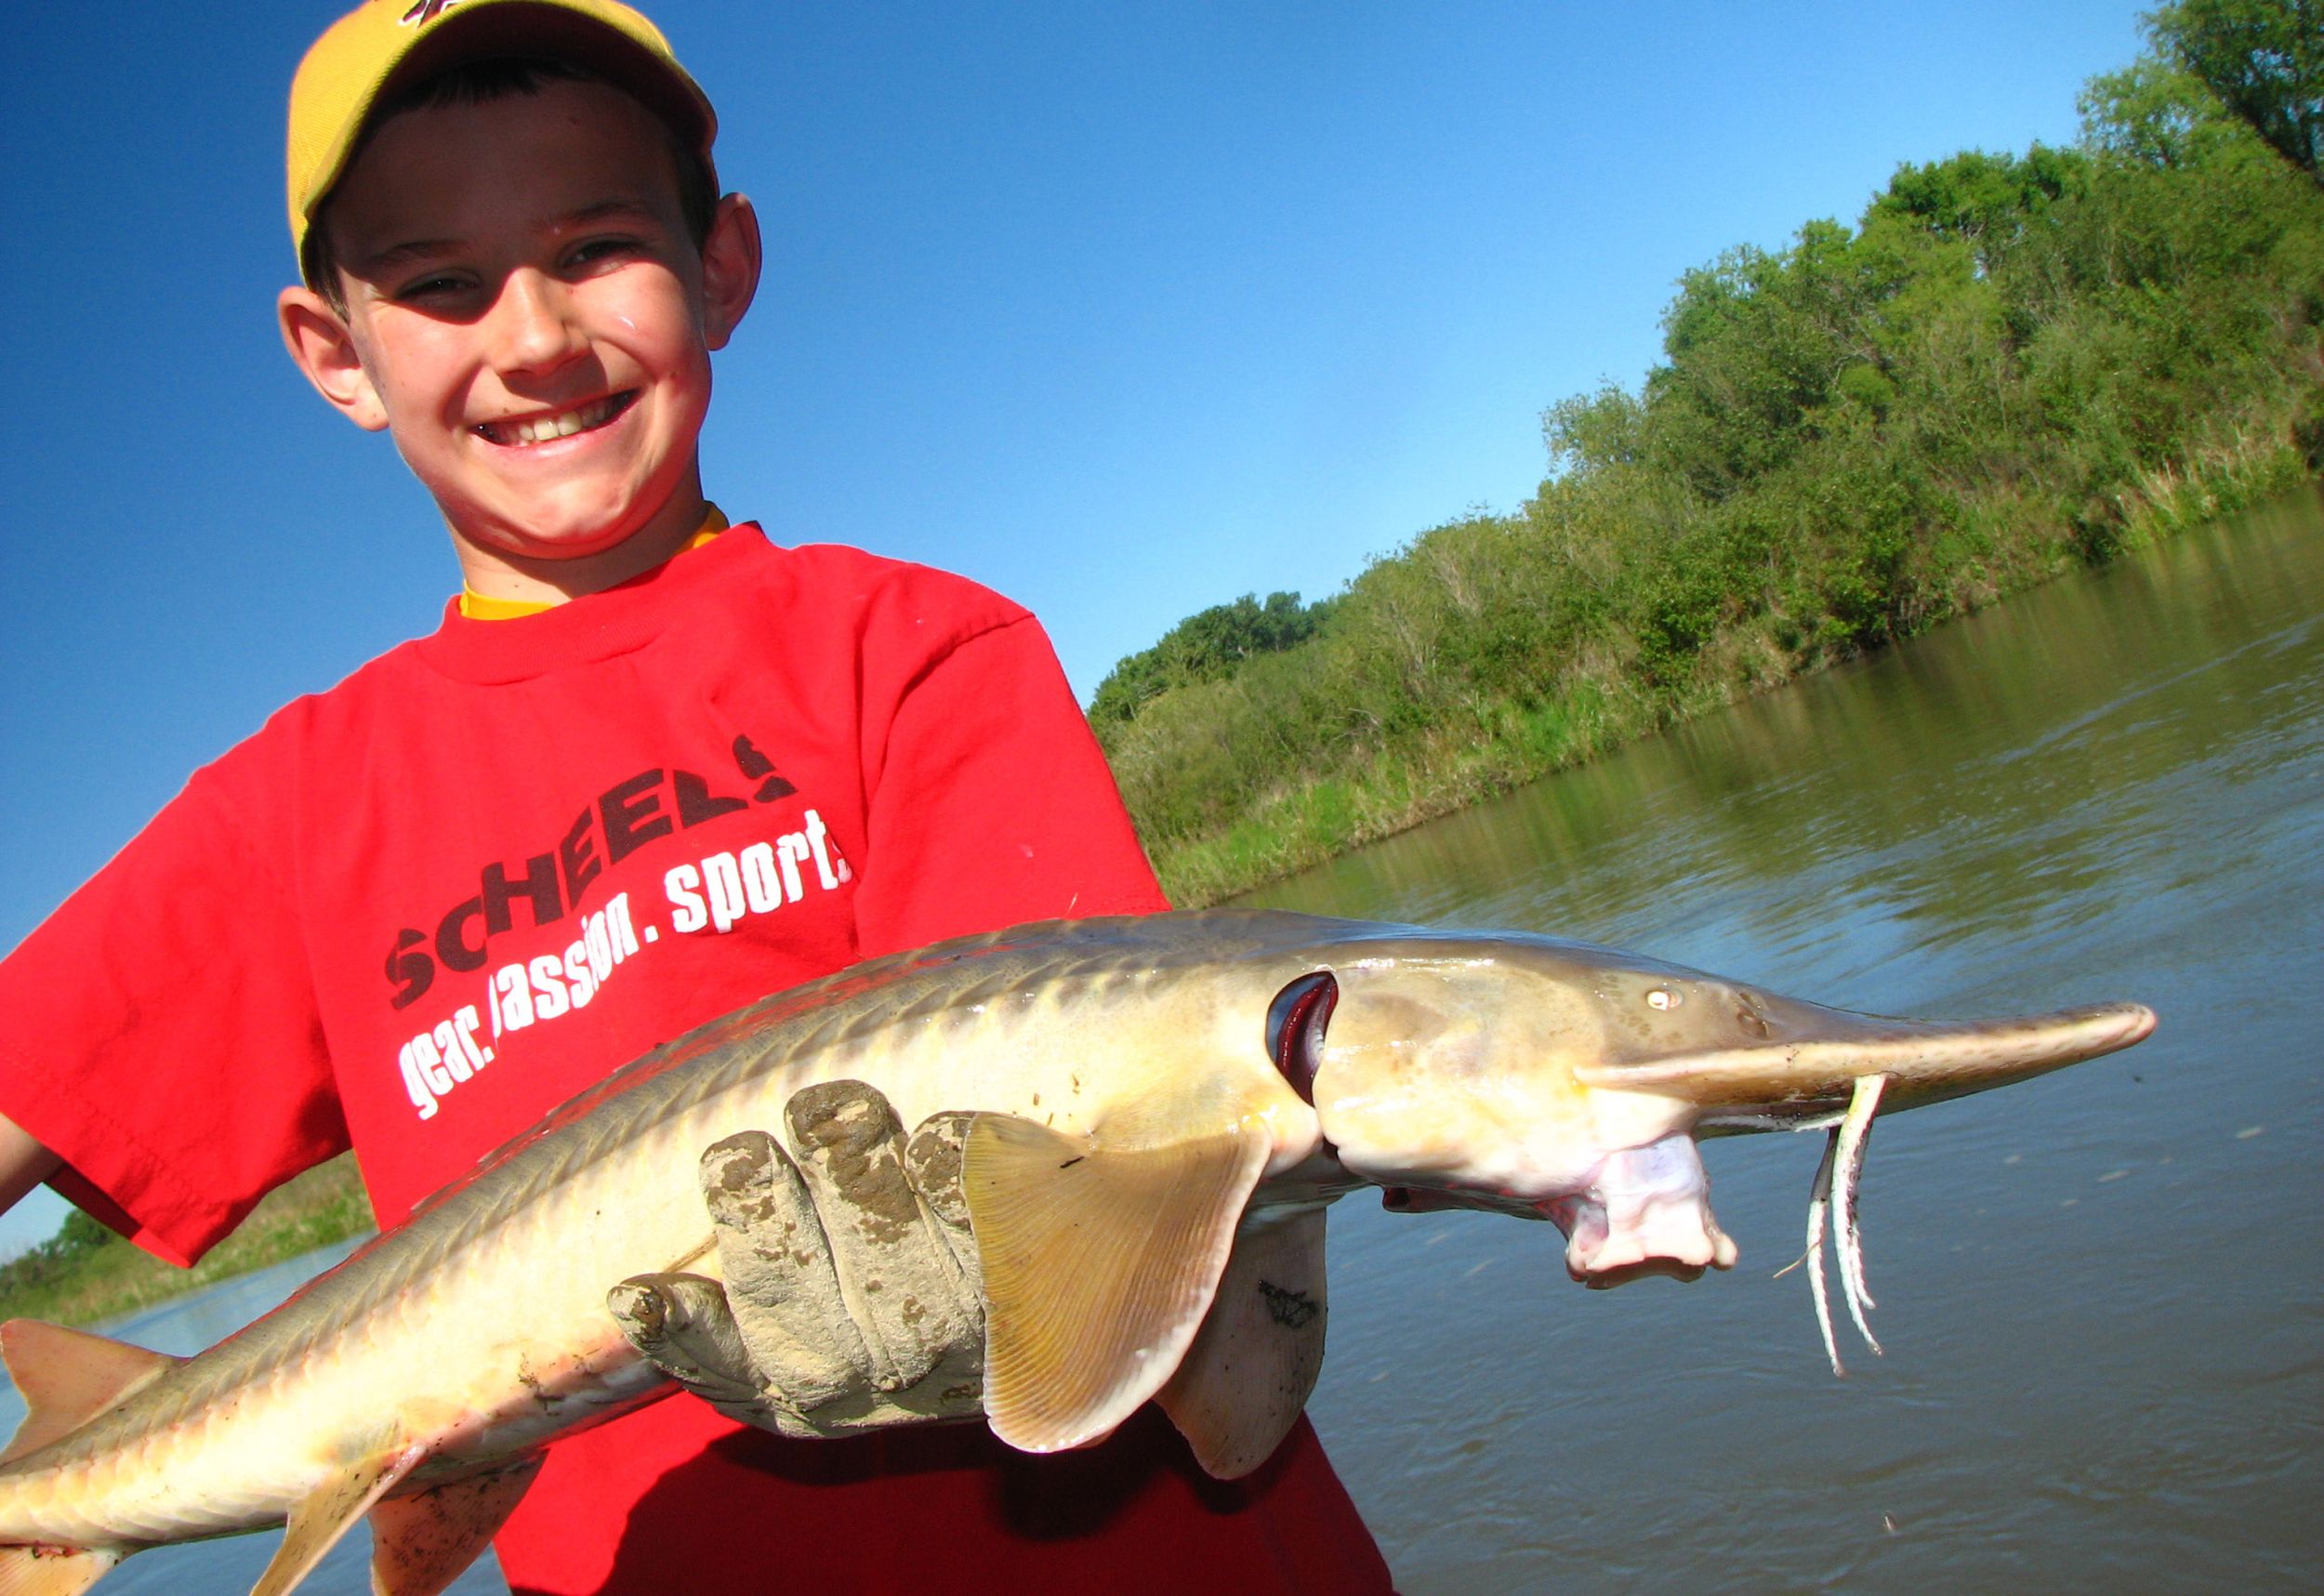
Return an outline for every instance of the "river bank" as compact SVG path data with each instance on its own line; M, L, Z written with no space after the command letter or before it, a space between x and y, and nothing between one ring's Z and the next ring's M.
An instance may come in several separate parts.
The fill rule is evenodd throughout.
M371 1230L376 1222L352 1156L348 1154L291 1181L261 1201L249 1218L191 1270L178 1269L142 1251L125 1238L107 1234L85 1246L58 1246L77 1229L70 1220L59 1238L0 1267L0 1319L24 1317L79 1326L109 1322L213 1283L264 1268Z
M1723 637L1676 692L1602 656L1568 673L1552 692L1533 703L1504 702L1460 724L1387 748L1360 768L1278 785L1221 830L1148 846L1158 875L1175 905L1191 908L1216 904L1610 752L1617 748L1964 616L2090 566L2062 526L2022 559L1981 562L1976 580L1951 586L1952 599L1893 637L1838 653L1792 653L1749 636ZM2153 472L2119 502L2120 526L2108 559L2320 481L2295 449L2278 443L2221 451L2177 470Z

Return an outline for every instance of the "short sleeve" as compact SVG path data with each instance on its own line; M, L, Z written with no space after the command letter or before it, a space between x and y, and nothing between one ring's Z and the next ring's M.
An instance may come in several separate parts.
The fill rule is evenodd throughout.
M237 1224L268 1190L348 1145L327 1061L294 901L272 863L250 839L271 829L254 760L237 753L205 770L101 871L62 904L0 965L0 1109L65 1163L50 1182L66 1197L166 1260L188 1264Z
M1019 611L1014 617L975 633L941 653L902 690L868 774L868 851L857 907L861 951L867 956L1035 919L1154 912L1167 907L1105 762L1037 621Z

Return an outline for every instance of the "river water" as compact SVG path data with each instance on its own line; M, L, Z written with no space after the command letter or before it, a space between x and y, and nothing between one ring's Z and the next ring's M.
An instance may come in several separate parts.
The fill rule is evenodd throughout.
M1483 1215L1389 1216L1359 1196L1333 1212L1331 1351L1311 1412L1409 1596L1565 1591L2311 1589L2324 1583L2324 500L2309 495L2040 590L1863 664L1817 677L1268 890L1267 904L1364 917L1533 929L1628 946L1795 996L1879 1012L1968 1017L2131 996L2160 1011L2159 1035L2129 1053L1880 1125L1864 1187L1868 1268L1885 1358L1842 1342L1846 1379L1825 1366L1802 1273L1771 1277L1799 1252L1818 1136L1733 1137L1707 1147L1717 1213L1744 1253L1733 1273L1588 1293L1566 1281L1553 1229ZM188 1352L266 1309L331 1254L244 1278L112 1327L124 1339ZM135 1558L104 1583L108 1596L241 1596L266 1563L274 1537L251 1537ZM361 1596L365 1537L350 1537L302 1589ZM488 1558L454 1589L462 1596L504 1589Z

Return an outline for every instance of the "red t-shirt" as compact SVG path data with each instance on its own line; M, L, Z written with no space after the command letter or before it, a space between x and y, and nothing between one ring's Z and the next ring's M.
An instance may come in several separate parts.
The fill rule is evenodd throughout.
M0 964L0 1108L66 1162L57 1188L166 1259L188 1262L233 1227L269 1188L351 1144L386 1224L561 1102L655 1044L757 997L886 952L1042 917L1151 911L1166 906L1040 627L1025 611L957 577L837 547L777 549L746 525L623 587L514 621L446 620L321 694L299 699L192 781L133 842ZM946 1589L1027 1590L1085 1578L1112 1589L1386 1589L1385 1567L1304 1423L1260 1475L1230 1486L1208 1481L1151 1410L1094 1452L1039 1459L1010 1454L978 1426L802 1444L742 1428L682 1396L559 1444L497 1546L519 1591L874 1591L940 1579Z

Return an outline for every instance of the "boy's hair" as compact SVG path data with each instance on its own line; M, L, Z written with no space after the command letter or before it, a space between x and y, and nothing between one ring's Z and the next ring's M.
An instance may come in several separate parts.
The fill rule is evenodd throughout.
M628 94L624 86L586 65L547 55L467 60L421 79L377 105L347 159L345 169L351 169L380 125L397 114L413 110L491 103L518 95L535 95L551 83L599 83ZM702 152L646 105L663 134L674 164L680 216L697 250L706 243L719 198L716 176ZM342 316L347 309L328 226L329 196L318 204L300 247L300 267L305 283Z

